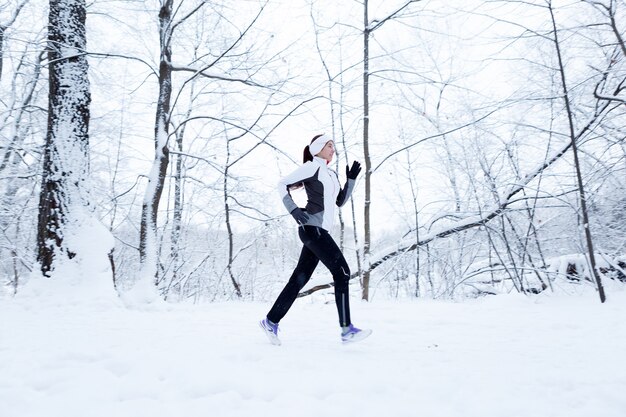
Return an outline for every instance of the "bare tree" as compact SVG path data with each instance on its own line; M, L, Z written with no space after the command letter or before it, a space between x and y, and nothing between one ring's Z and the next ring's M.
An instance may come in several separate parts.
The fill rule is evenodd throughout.
M172 105L175 106L172 76L174 72L193 74L183 82L181 88L176 95L176 100L184 88L195 79L202 78L209 80L238 83L259 87L261 86L250 79L210 72L216 67L240 44L248 31L252 28L263 11L266 3L261 5L258 12L249 24L230 45L214 58L207 54L203 56L204 60L197 60L191 65L177 65L172 62L172 45L175 40L175 33L177 29L191 21L190 19L207 6L208 2L200 2L184 13L180 9L182 2L174 8L174 0L162 0L159 15L160 52L159 75L159 91L157 103L155 130L155 155L142 207L140 238L140 256L142 279L151 279L155 285L158 281L158 251L157 222L159 206L169 164L169 143ZM176 19L178 13L183 15Z
M87 40L85 27L86 11L86 1L51 0L49 4L48 61L49 90L48 105L48 128L43 155L43 171L39 201L39 219L37 231L38 260L43 274L48 277L58 266L75 257L80 268L88 268L98 263L98 271L88 270L89 279L100 279L100 259L87 259L82 252L88 250L82 245L87 230L96 233L102 233L97 240L106 240L106 230L93 217L89 191L89 127L91 94L87 72L89 67L85 53ZM99 253L102 257L106 259L107 253ZM108 252L111 248L99 247ZM107 246L109 242L98 242Z
M42 61L46 55L41 44L45 44L44 25L28 22L24 14L29 2L25 0L10 0L0 5L0 272L1 280L9 285L12 293L16 294L21 283L22 275L33 270L34 258L37 249L35 243L36 227L32 227L37 212L38 182L40 175L39 161L41 147L36 138L45 130L45 111L42 107ZM28 23L28 30L23 30ZM36 10L33 6L30 11Z
M10 139L0 164L0 182L7 184L2 189L0 212L0 230L10 248L10 257L12 261L12 283L15 294L17 292L20 270L22 266L31 271L30 262L25 261L31 251L19 246L25 242L23 238L25 233L20 224L24 217L24 213L32 213L32 210L25 209L29 201L34 198L35 168L34 164L25 164L25 157L31 150L25 150L24 144L29 134L35 127L30 125L36 119L31 119L28 114L37 98L36 92L40 83L41 69L40 63L46 53L41 52L36 57L31 75L25 69L14 73L12 84L17 91L18 77L23 77L27 80L22 92L22 100L13 111L7 111L7 115L13 113L12 121L9 125ZM18 68L27 67L27 51L25 51ZM19 196L21 189L23 193L26 188L32 191L25 200Z
M603 1L597 0L582 0L591 5L601 12L605 16L608 21L603 24L609 26L615 37L617 47L620 49L624 57L626 57L626 45L622 31L621 32L618 26L618 8L621 3L623 8L624 7L623 3L618 0L607 0Z
M335 169L341 174L342 163L349 164L345 125L346 111L346 105L344 101L347 86L344 81L345 70L342 56L343 44L343 35L339 34L328 58L322 46L321 35L321 27L316 20L313 11L314 2L311 2L311 17L314 28L316 49L326 77L326 84L330 110L330 116L332 128L332 136L338 144L342 158L335 158ZM357 264L357 274L362 280L362 261L358 238L358 233L356 221L354 196L350 197L350 209L352 217L352 230L355 256ZM343 211L339 211L340 233L339 240L339 246L343 253L344 248L346 223L344 219ZM331 61L332 57L337 61L338 69L332 72ZM339 88L338 99L335 92Z
M176 25L173 19L173 0L162 0L159 12L159 35L160 49L159 78L159 91L157 103L155 129L155 156L149 176L148 183L142 206L140 237L140 259L142 274L153 279L156 285L157 275L157 221L158 209L169 161L168 135L170 110L172 91L172 69L171 65L172 49L172 34Z
M557 25L551 0L547 0L547 6L550 13L551 21L553 30L552 34L555 48L558 60L558 68L562 83L563 99L566 108L570 139L573 153L580 200L580 205L582 220L586 241L590 266L590 272L595 279L601 303L604 303L606 298L602 282L600 277L596 268L596 264L593 241L590 228L584 184L582 176L576 140L576 133L574 123L574 115L571 106L566 76L566 72L561 50L561 44L559 40L559 32Z
M363 275L362 284L362 299L369 300L370 273L370 257L371 235L371 221L370 217L371 209L371 177L373 173L370 151L370 139L369 135L370 115L370 38L374 32L381 28L384 24L401 16L402 12L412 4L422 0L411 0L406 2L384 18L370 21L369 12L369 4L368 0L363 0L363 147L365 168L364 173L365 191L364 214L364 241L363 254L366 267Z
M419 185L417 180L414 175L413 161L412 163L410 152L406 151L407 161L407 175L409 180L409 184L411 192L411 200L414 212L414 231L416 244L420 239L420 223L418 201L418 195ZM414 293L415 297L420 297L421 293L420 284L420 255L419 251L416 251L415 258L415 291Z
M16 6L11 13L10 17L5 21L0 21L0 82L2 78L3 63L4 59L4 43L5 35L8 29L14 24L22 9L30 0L21 0ZM8 6L8 4L0 7L0 12L2 12L4 8Z
M77 254L64 243L65 232L72 221L73 211L78 207L88 204L83 187L89 171L89 141L90 95L87 58L83 53L86 48L86 32L85 28L86 10L86 1L50 0L48 46L49 90L48 126L44 150L43 172L39 204L39 215L37 240L38 248L38 260L44 275L49 275L61 257L72 258Z

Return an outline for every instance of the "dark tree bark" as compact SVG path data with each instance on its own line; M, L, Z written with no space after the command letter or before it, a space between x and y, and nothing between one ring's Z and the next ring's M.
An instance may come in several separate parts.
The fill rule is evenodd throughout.
M368 14L368 0L364 0L364 29L363 33L364 45L363 53L364 59L363 82L363 143L365 170L364 174L365 188L364 215L364 251L365 269L362 282L362 300L369 300L369 291L370 271L369 264L371 235L370 218L371 190L371 160L369 150L369 39L371 31Z
M48 39L49 83L48 127L43 156L43 171L39 205L37 242L38 246L38 260L44 275L48 275L54 267L56 256L75 256L64 247L64 228L69 219L72 205L84 205L81 187L87 177L89 166L88 160L89 150L90 89L88 77L88 64L84 53L86 46L86 33L85 29L86 11L85 0L50 0Z
M241 287L233 273L234 251L234 236L231 225L230 217L229 194L228 180L229 176L230 160L230 139L226 136L226 160L224 172L223 187L223 192L225 216L225 220L228 236L228 262L227 269L236 294L238 298L242 297Z
M163 0L159 15L160 45L159 86L159 92L157 104L155 127L155 156L149 178L148 186L143 200L140 233L140 260L142 271L145 275L149 275L156 285L157 281L157 218L160 199L164 188L166 174L169 163L169 151L168 144L170 111L172 91L171 41L173 0Z
M369 8L368 0L363 0L364 11L363 18L363 42L364 40L363 50L363 143L365 170L364 171L365 192L364 213L364 246L363 250L364 262L364 269L362 283L362 300L369 300L370 269L371 227L370 210L371 202L371 177L373 173L369 145L369 134L370 114L369 110L370 100L369 94L370 80L370 49L369 42L371 34L387 22L396 18L408 7L413 3L418 2L422 0L409 0L393 12L381 20L369 21Z
M599 294L600 300L603 304L606 299L602 282L596 268L593 240L591 234L584 186L579 159L573 118L574 116L571 108L565 73L565 67L563 61L554 12L551 1L548 2L553 30L554 39L553 39L558 59L559 69L562 84L563 98L566 107L572 151L573 151L579 194L581 214L588 252L589 260L591 269L590 274L594 277Z

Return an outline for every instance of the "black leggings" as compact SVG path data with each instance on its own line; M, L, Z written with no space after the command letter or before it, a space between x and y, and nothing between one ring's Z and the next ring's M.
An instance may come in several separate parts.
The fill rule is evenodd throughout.
M339 248L326 230L315 226L302 226L298 228L300 238L304 245L297 265L285 287L280 294L267 316L270 321L277 323L283 318L294 302L299 292L309 280L320 260L327 267L332 274L335 288L335 299L339 317L340 326L350 326L349 289L350 270L347 263Z

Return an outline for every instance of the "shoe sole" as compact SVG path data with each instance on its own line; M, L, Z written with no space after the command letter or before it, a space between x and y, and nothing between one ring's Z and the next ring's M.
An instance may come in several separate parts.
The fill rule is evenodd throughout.
M358 333L353 337L349 339L344 340L342 339L343 344L348 344L358 342L363 340L370 336L372 334L372 330L368 329L363 329L362 331Z
M266 329L260 321L259 323L260 327L266 335L272 345L280 346L281 342L279 338L274 334Z

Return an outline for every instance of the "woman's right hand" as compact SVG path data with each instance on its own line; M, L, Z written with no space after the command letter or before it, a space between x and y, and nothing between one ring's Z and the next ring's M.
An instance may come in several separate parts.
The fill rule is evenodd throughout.
M298 207L289 213L292 215L292 216L300 226L303 226L307 222L309 218L308 214Z

